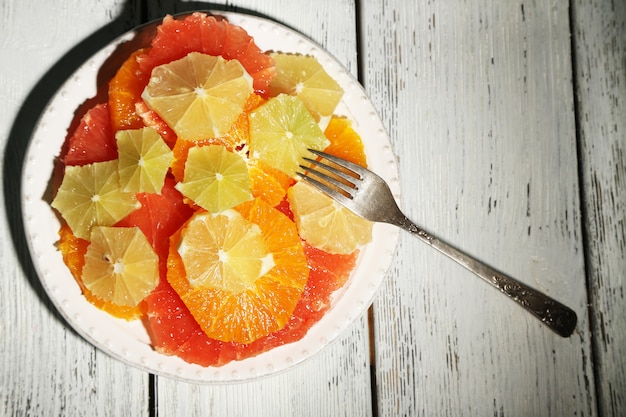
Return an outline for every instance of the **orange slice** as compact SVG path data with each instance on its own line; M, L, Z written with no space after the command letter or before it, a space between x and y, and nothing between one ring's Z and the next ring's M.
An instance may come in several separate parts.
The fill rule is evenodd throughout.
M217 215L199 212L173 237L168 262L168 280L207 335L211 338L227 342L249 343L284 327L287 323L301 295L308 277L308 267L301 242L294 223L280 212L258 198Z

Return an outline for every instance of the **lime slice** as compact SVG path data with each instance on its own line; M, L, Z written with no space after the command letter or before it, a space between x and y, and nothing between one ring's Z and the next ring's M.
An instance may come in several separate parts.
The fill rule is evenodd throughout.
M62 182L52 203L52 207L59 211L76 236L89 241L92 227L97 226L111 226L136 209L140 206L137 201L134 193L121 191L118 170L118 160L114 160L79 166L67 166Z
M250 183L246 161L238 154L231 152L221 145L193 146L189 151L184 171L184 178L182 182L177 184L176 188L184 195L201 207L212 213L217 213L235 206L253 198L250 188Z
M141 128L143 129L117 131L116 137L119 157L119 169L120 181L123 191L132 192L160 193L163 186L168 169L173 159L173 153L156 131L150 128Z
M293 177L298 169L304 156L314 157L307 148L322 150L327 147L330 143L301 100L297 97L281 94L251 112L249 117L250 127L250 153L252 158L257 158Z

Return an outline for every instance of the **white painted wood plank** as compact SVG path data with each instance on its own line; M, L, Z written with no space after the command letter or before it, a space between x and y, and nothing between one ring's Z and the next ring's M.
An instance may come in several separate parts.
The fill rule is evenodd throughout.
M20 267L18 257L28 256L26 246L18 237L17 247L13 245L10 230L19 228L19 159L38 115L54 90L53 86L63 81L48 72L67 52L101 26L109 22L121 7L118 1L99 2L96 8L90 2L74 1L42 1L4 1L0 6L0 48L3 52L2 69L0 73L0 130L1 146L6 151L2 172L4 187L1 204L9 215L0 224L0 257L1 261L0 304L4 309L0 319L0 335L2 339L0 366L0 416L38 415L91 416L110 415L140 415L148 412L148 375L128 367L96 350L66 326L49 302L34 272ZM63 73L71 68L65 68L55 73Z
M364 84L381 113L393 140L400 166L405 212L431 232L573 307L581 318L576 332L569 340L557 336L504 296L409 235L403 235L396 265L374 306L378 405L379 416L415 415L468 416L472 415L530 416L595 415L594 390L586 306L585 281L579 205L567 1L532 2L405 2L380 0L361 3Z
M600 414L610 416L626 415L626 335L624 323L626 319L626 305L624 291L626 284L626 154L626 56L626 3L600 0L577 0L572 3L573 15L573 33L575 49L578 114L580 133L580 156L582 163L582 176L588 261L587 265L596 358L596 372L598 383L598 398Z

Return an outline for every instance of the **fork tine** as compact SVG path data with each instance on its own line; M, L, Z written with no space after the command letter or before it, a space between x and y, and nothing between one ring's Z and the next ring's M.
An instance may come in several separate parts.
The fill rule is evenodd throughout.
M330 161L340 166L352 171L362 177L368 172L364 167L343 159L327 153L313 149L307 149L314 154ZM320 162L314 161L318 164Z
M354 184L346 179L346 182L340 181L342 180L336 178L321 171L316 170L312 167L308 167L300 164L300 168L302 168L307 175L303 176L308 176L312 175L318 178L323 183L325 183L331 188L339 189L338 190L345 195L352 195L351 191L355 189L355 184ZM321 164L325 169L331 170L331 167L327 167ZM353 180L356 179L352 177ZM342 179L345 177L341 177Z
M315 187L332 198L345 206L349 205L352 200L350 197L348 197L330 186L319 181L318 180L307 175L301 175L301 179Z
M306 166L300 165L301 168L311 172L314 172L318 174L322 174L321 172L315 170L316 167L321 167L321 168L338 177L345 181L344 186L347 185L354 187L356 182L361 179L359 173L352 173L355 175L352 175L338 168L322 162L305 157L303 157L303 161L304 160L310 163L315 166L308 167ZM330 175L323 174L329 179L338 180Z

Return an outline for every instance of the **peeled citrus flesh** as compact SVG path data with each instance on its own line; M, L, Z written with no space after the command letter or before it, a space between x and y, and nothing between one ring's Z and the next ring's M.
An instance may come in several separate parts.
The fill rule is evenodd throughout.
M276 52L270 55L275 61L277 73L270 84L270 94L275 95L282 93L298 96L317 121L322 118L331 116L342 97L344 92L340 85L329 75L315 57L306 55L281 53Z
M184 171L184 178L182 182L177 184L176 188L184 195L201 207L212 213L217 213L252 199L250 188L250 183L246 161L240 155L230 151L226 147L219 145L210 145L206 146L197 146L189 149Z
M312 246L334 254L348 254L372 240L372 223L358 216L320 191L303 181L300 181L288 190L288 197L300 235L306 242Z
M249 118L250 152L251 158L257 158L293 177L295 176L304 156L313 156L307 149L323 150L330 143L301 100L296 97L282 94L271 99L250 113Z
M294 223L280 212L258 198L241 205L235 210L228 210L217 215L206 213L197 213L179 233L172 238L175 245L171 247L168 262L168 280L181 298L208 337L226 342L249 343L284 327L296 306L308 277L308 267L301 242Z
M93 228L91 235L91 241L85 256L85 263L82 273L82 280L86 288L102 300L125 306L136 306L158 285L159 279L158 257L139 228L135 227L128 228L122 227L98 227Z
M153 128L143 128L139 129L117 131L116 135L119 163L118 169L122 191L131 192L160 193L164 183L166 175L173 157L173 153L158 133Z
M236 60L228 61L219 56L212 56L196 52L192 52L183 58L154 68L148 84L142 94L143 99L149 108L155 111L174 131L181 140L198 140L225 135L242 111L248 98L253 91L251 78L241 64Z
M58 210L77 237L89 240L92 228L97 225L109 227L139 207L134 193L121 191L118 170L118 160L111 161L100 162L79 166L67 166L64 175L62 182L52 203L52 207Z

